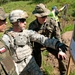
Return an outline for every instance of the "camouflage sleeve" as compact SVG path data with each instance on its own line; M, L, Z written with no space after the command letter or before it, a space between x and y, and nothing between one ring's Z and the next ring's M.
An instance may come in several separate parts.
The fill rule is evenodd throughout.
M10 39L8 35L4 34L2 38L2 39L8 48L10 48Z
M60 41L61 41L61 37L60 30L57 23L54 19L50 19L49 27L47 27L48 30L54 34L53 37L54 37ZM51 30L52 30L53 31L51 31Z
M55 38L62 42L61 37L60 29L57 22L55 20L54 26L55 32L54 30L55 36Z
M56 43L59 41L56 39L50 39L42 35L37 33L37 32L30 30L29 33L30 37L32 41L35 41L47 47L51 47L51 48L55 49Z
M62 42L61 37L61 35L60 30L58 26L56 26L56 34L55 38Z

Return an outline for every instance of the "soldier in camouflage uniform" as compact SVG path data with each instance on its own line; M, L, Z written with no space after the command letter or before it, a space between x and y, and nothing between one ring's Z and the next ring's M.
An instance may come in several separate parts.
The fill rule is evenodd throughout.
M2 39L3 39L11 53L15 66L17 74L18 75L43 75L43 73L41 72L39 67L36 63L33 56L32 55L32 49L30 44L30 40L36 41L37 42L43 45L43 46L50 47L55 49L55 48L59 49L60 48L62 50L66 50L66 45L64 48L64 44L59 41L56 39L50 39L41 35L34 31L25 29L24 28L26 24L26 18L28 17L27 13L22 10L15 10L11 11L9 15L9 19L12 25L12 28L10 29L4 34ZM66 57L66 56L64 52L60 52L59 55L63 56L61 57ZM6 39L7 37L7 41Z
M1 38L0 39L0 75L16 75L15 68L13 61L10 55L8 50L7 49L7 48ZM5 14L4 9L0 7L0 32L4 32L4 31L6 27L6 19L7 15Z
M55 38L61 41L61 39L60 30L56 21L52 18L51 18L47 16L51 13L50 12L46 7L44 4L41 3L37 5L32 13L34 16L35 14L36 19L29 24L29 29L32 30L33 30L41 34L42 34L47 37L51 38ZM39 67L41 67L42 59L41 52L41 48L44 47L40 44L36 42L32 42L33 50L33 55ZM60 54L58 52L60 51L53 50L55 49L49 48L47 47L46 49L58 58L58 54Z

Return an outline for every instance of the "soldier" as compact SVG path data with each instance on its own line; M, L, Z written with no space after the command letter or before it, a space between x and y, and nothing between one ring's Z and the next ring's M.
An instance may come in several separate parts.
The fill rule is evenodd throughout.
M1 39L0 37L0 75L16 75L14 63L13 62L8 50L7 49L7 48L4 43ZM1 6L0 9L0 32L4 32L5 31L7 22L6 21L7 16L6 13L5 13L3 8Z
M9 17L10 23L12 24L12 28L10 29L4 34L2 40L3 38L3 40L6 44L11 53L15 66L17 74L18 75L43 75L43 73L41 72L39 67L36 63L33 56L32 55L32 49L30 44L30 40L32 40L42 44L42 45L53 48L55 49L55 48L59 49L60 48L62 50L66 50L66 46L63 46L65 45L56 39L50 39L41 35L34 31L25 29L24 28L26 25L26 18L28 17L27 13L22 10L14 10L10 12ZM65 53L61 51L60 54L61 56L65 58L66 57ZM7 41L6 39L7 37Z
M32 13L32 14L37 18L29 24L29 29L32 30L33 30L41 34L42 34L47 37L51 38L55 38L61 41L60 29L59 29L58 25L54 19L47 16L50 14L49 8L48 10L45 5L41 3L37 5ZM42 59L41 52L41 48L44 47L40 44L36 42L32 42L33 46L32 44L33 48L33 55L39 67L41 67ZM56 54L59 54L58 51L54 50L55 49L49 48L47 46L47 50L50 52L52 52L58 59L58 55Z
M60 22L59 17L58 17L60 12L64 10L69 6L67 4L65 5L61 8L59 9L55 6L52 7L52 10L49 15L50 17L55 19L58 24L60 31L62 31L62 25L61 27ZM65 17L66 12L63 14Z

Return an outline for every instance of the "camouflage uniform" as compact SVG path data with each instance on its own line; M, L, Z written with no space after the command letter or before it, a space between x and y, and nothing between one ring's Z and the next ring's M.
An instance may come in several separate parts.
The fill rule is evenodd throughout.
M34 60L34 59L31 54L32 54L32 49L29 44L30 39L39 43L40 43L45 46L51 47L55 49L55 46L58 41L59 40L52 39L54 40L47 39L49 38L42 36L44 35L37 34L36 32L29 30L31 31L27 30L23 30L23 32L18 33L16 32L11 31L7 33L9 34L5 34L3 37L3 39L8 47L11 51L12 56L15 63L15 66L17 66L19 71L19 75L23 69L24 70L24 74L21 75L24 75L26 73L27 74L28 72L28 75L43 75L40 70L35 61ZM22 68L20 65L21 63L23 66ZM14 38L12 37L15 36ZM7 37L7 41L6 39ZM12 38L12 42L11 40Z
M60 30L55 20L49 17L48 17L45 23L44 24L40 24L37 19L33 21L29 24L29 29L32 30L33 30L41 34L42 34L47 37L52 38L54 37L55 38L61 41L61 40Z
M16 73L14 64L9 52L9 51L6 46L4 42L2 40L0 35L0 75L18 75ZM3 8L1 6L0 9L0 32L3 32L5 30L6 24L6 20L7 16Z
M1 39L0 42L0 75L17 75L15 71L15 67L9 52L6 47L3 41Z
M39 21L38 23L37 19L30 23L29 28L30 29L35 31L47 37L52 38L54 37L55 38L61 41L61 39L60 30L55 21L56 20L52 20L54 19L48 17L46 23L42 24L44 25L39 24ZM34 42L33 49L34 49L33 54L33 55L39 66L41 66L41 60L42 62L41 57L41 49L43 46L38 43ZM47 50L51 51L49 50L54 50L50 48Z
M33 30L47 37L51 38L55 38L61 41L60 29L59 29L58 25L54 19L49 17L47 17L46 22L44 24L40 24L38 21L38 19L36 19L29 24L29 30ZM38 43L34 42L33 45L33 55L36 61L39 66L40 68L41 66L41 62L42 64L41 60L42 61L41 53L41 49L43 46ZM47 48L48 51L55 51L51 48ZM42 6L38 6L40 7L41 10L42 8ZM37 13L37 12L35 9L36 13ZM37 17L39 16L37 15L36 15ZM33 14L35 15L34 12ZM56 52L58 55L57 51ZM39 12L38 14L40 14ZM39 3L39 5L40 5L40 4ZM37 10L38 10L38 9L37 8ZM44 10L44 9L43 8L43 10ZM45 13L45 15L46 15L46 14Z
M60 47L62 43L61 43L56 39L50 39L41 35L34 31L30 30L27 30L23 28L25 27L21 27L26 23L25 20L27 17L28 16L27 13L21 10L13 10L9 15L9 19L13 26L13 28L9 30L3 35L2 39L5 43L8 49L9 49L13 59L13 63L14 62L17 74L18 75L43 75L43 74L40 70L40 69L36 63L32 55L32 51L33 51L31 46L30 44L30 40L35 41L43 45L43 46L50 47L54 49L57 48L62 48ZM7 41L6 39L7 37Z

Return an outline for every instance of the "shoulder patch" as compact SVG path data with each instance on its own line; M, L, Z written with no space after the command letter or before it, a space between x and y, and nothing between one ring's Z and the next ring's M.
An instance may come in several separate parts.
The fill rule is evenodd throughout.
M6 47L3 41L1 39L0 42L0 53L4 53L6 51Z
M7 50L5 49L7 48L3 47L1 48L0 49L0 53L3 53Z

